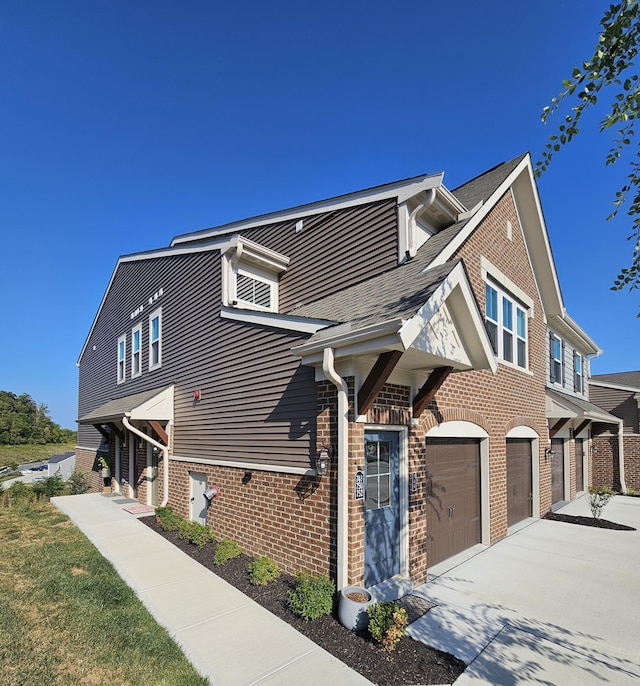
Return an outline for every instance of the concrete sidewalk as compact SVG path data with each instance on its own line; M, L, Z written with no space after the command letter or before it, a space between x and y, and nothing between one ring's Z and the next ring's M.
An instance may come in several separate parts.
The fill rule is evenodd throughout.
M213 686L226 686L304 684L308 686L366 686L370 682L226 582L190 558L123 509L140 503L123 497L106 497L100 494L81 495L52 498L52 503L67 515L112 564L161 625L165 627L200 673L208 677Z
M416 639L457 656L470 665L454 686L480 686L542 684L561 686L599 684L622 686L640 683L640 593L638 587L638 571L640 567L640 499L616 496L604 510L601 518L634 527L638 531L614 531L546 520L532 520L531 524L442 574L415 591L438 605L409 627L409 634ZM586 498L582 497L561 509L560 513L590 516Z

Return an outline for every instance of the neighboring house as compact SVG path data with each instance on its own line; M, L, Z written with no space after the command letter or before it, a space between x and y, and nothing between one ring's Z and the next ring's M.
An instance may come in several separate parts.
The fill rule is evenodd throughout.
M52 456L48 463L48 478L58 474L63 480L68 481L75 467L75 453L71 452Z
M624 491L628 489L640 491L640 371L625 372L595 375L589 380L590 394L593 402L619 419L619 426L623 431L612 432L609 426L596 426L594 442L594 485L605 486Z
M610 417L587 401L588 357L598 353L598 348L565 312L529 154L498 166L452 191L444 187L442 174L426 175L173 238L169 247L120 257L79 358L79 432L77 462L100 488L98 456L109 460L116 490L152 505L168 503L185 516L210 524L217 536L233 537L251 555L268 555L289 571L304 569L335 575L339 588L351 582L371 586L393 579L407 585L424 581L429 566L501 539L514 527L575 497L590 481L590 423ZM215 484L220 494L210 504L204 494ZM576 443L583 456L576 468Z

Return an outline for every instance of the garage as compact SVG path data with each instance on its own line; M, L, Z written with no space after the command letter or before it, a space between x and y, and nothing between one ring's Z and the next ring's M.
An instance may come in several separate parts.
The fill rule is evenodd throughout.
M508 526L512 526L532 516L532 452L531 439L507 439L506 444L507 466L507 520Z
M439 438L427 438L426 451L426 478L427 564L431 566L456 554L480 542L481 538L480 503L480 441L475 439Z

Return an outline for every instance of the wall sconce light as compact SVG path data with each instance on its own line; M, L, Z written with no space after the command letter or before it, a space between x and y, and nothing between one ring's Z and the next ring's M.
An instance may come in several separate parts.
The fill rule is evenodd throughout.
M548 460L550 456L551 457L555 455L555 451L550 447L546 447L545 450L545 460Z
M154 445L152 449L153 454L156 455L159 453L159 449L158 447Z
M252 479L252 474L250 471L246 471L248 472L245 472L242 478L242 484L246 484L245 485Z
M318 476L322 477L326 474L328 470L329 464L333 455L333 446L323 447L317 452L316 458L315 465L316 472Z

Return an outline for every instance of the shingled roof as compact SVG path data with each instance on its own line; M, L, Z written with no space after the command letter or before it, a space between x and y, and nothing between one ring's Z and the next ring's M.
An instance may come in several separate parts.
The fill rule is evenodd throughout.
M640 371L630 371L628 372L623 372L591 375L591 380L596 382L607 383L634 388L640 389Z

